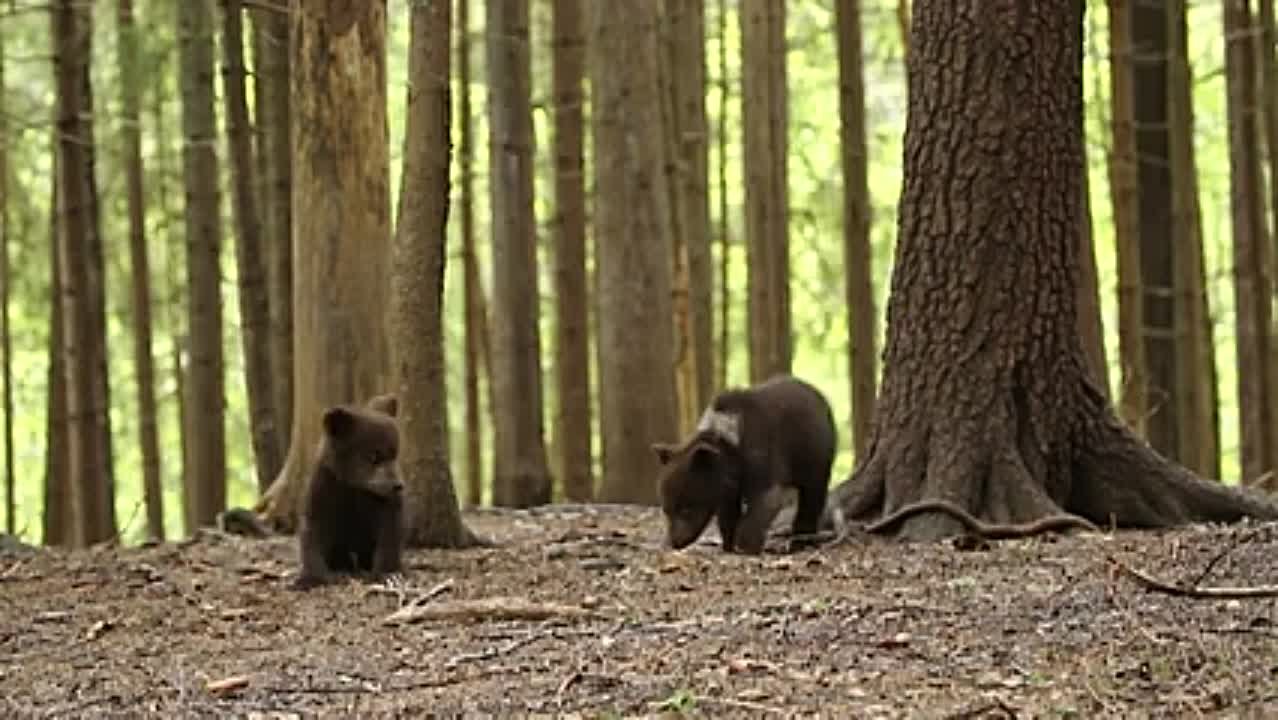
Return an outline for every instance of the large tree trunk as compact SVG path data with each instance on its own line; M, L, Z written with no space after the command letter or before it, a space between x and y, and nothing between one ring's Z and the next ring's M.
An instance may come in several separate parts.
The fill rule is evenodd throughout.
M791 333L788 248L787 137L788 115L786 88L785 0L742 4L740 11L743 56L741 111L742 115L748 276L748 316L751 382L756 382L790 370L792 350Z
M496 410L494 433L495 469L493 480L493 504L517 507L545 504L551 500L551 482L544 440L537 253L533 185L533 141L530 90L531 79L528 0L489 0L487 18L489 98L493 297L492 336L494 373L491 394Z
M557 417L554 444L559 454L564 499L576 502L588 502L593 496L588 304L586 262L586 204L583 149L583 85L586 44L581 0L555 0L553 7L553 55L554 139L556 216L554 221L555 255Z
M407 112L400 196L393 251L390 325L394 360L394 384L399 403L398 422L403 439L398 462L409 493L408 516L410 544L434 547L464 547L476 541L461 520L449 463L442 304L445 275L450 155L450 3L415 4L411 10Z
M257 506L275 526L288 531L295 527L301 494L319 437L321 415L331 405L363 401L388 389L390 375L386 315L389 268L389 172L385 61L386 0L372 0L356 5L340 0L294 0L292 5L291 108L297 121L293 126L294 366L294 403L292 433L284 468Z
M859 0L838 0L835 7L840 80L840 139L844 190L843 195L843 251L849 343L849 378L851 389L851 421L854 451L858 458L862 456L871 433L877 376L876 327L877 313L874 302L870 231L872 218L868 185L868 156L866 139L861 20L861 4Z
M133 352L137 386L139 439L142 459L143 488L149 537L158 540L165 538L161 461L158 438L153 355L150 274L145 219L146 205L141 147L141 95L142 69L139 57L138 29L134 19L132 0L119 0L117 7L117 22L121 96L128 212L131 280L131 305L133 325Z
M668 438L678 427L674 370L668 197L662 165L658 40L658 4L643 0L621 0L592 4L591 68L593 137L596 197L597 269L599 313L600 418L603 446L603 483L600 498L608 502L654 503L657 461L649 446L655 439Z
M1126 422L1140 434L1144 433L1147 404L1147 372L1143 337L1144 317L1141 272L1141 249L1139 235L1139 197L1137 193L1137 164L1135 128L1133 112L1133 68L1130 26L1130 0L1109 0L1111 115L1112 147L1108 163L1117 260L1119 317L1120 403L1121 413Z
M889 513L920 498L946 499L994 522L1024 522L1066 510L1097 523L1149 527L1194 520L1230 521L1241 517L1278 518L1278 503L1203 480L1151 450L1118 421L1088 371L1077 329L1078 233L1081 218L1082 108L1082 2L1028 5L1017 0L920 0L915 6L911 86L946 90L911 94L905 140L905 171L878 422L867 456L849 482L836 489L835 499L852 519ZM954 534L962 527L951 516L928 512L911 516L895 527L900 538L930 540Z
M274 374L271 358L272 344L270 309L262 227L258 198L255 187L252 138L247 104L242 30L243 0L223 0L223 76L227 111L226 130L231 162L233 210L237 234L236 253L242 345L249 414L249 425L259 489L264 493L284 462L279 430L276 424Z
M1212 323L1208 307L1194 143L1193 78L1188 55L1187 0L1172 0L1167 4L1168 64L1168 128L1171 166L1172 200L1171 244L1177 248L1175 256L1177 376L1180 404L1178 411L1180 462L1204 477L1219 477L1220 466L1218 413L1219 409Z
M466 463L466 504L477 507L482 501L483 479L480 384L480 364L482 340L486 334L479 315L482 295L480 284L474 222L474 123L471 105L471 47L469 14L470 0L457 0L458 43L457 48L460 130L459 153L460 175L460 227L462 247L464 311L464 364Z
M1233 245L1238 394L1240 439L1240 465L1243 483L1257 482L1273 471L1278 457L1273 441L1273 414L1271 386L1274 377L1270 352L1272 288L1268 272L1270 253L1264 219L1263 178L1260 164L1255 63L1257 50L1254 24L1248 0L1228 0L1225 9L1227 103Z
M92 147L90 86L86 83L92 36L91 9L68 0L59 0L52 12L52 26L57 87L58 173L62 216L59 225L63 349L67 407L70 487L75 526L71 541L81 548L116 536L113 489L111 483L108 410L104 374L106 367L105 325L95 317L105 311L96 306L102 288L102 254L96 227Z
M262 217L269 300L271 347L269 353L272 366L275 420L278 436L278 450L282 459L288 451L292 420L293 398L292 191L292 163L290 91L289 20L287 0L273 0L272 6L258 11L255 17L257 43L255 81L261 101L255 108L259 139L259 166L265 169L260 179L263 189Z
M226 473L223 325L220 263L222 232L214 102L214 21L211 3L200 0L178 4L178 19L181 104L183 134L183 170L186 202L185 217L189 344L186 411L190 436L188 466L190 489L194 492L190 533L200 526L213 524L226 502Z

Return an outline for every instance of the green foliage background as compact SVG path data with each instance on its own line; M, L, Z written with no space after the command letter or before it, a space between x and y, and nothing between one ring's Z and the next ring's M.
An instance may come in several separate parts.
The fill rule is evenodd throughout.
M851 427L842 265L842 189L839 151L838 73L830 3L788 4L790 131L789 168L794 370L823 387L840 418ZM6 8L3 26L8 80L4 138L9 143L14 192L7 200L13 229L13 304L18 530L27 540L39 540L44 473L48 362L51 145L54 101L46 3L21 0ZM181 160L174 4L166 0L139 0L136 7L145 70L143 127L158 385L167 525L171 536L181 533L176 385L171 370L185 324ZM118 515L126 543L140 540L144 529L128 284L129 278L114 3L96 3L92 72L103 235L106 243L110 364ZM1223 475L1237 480L1237 428L1222 21L1218 7L1195 3L1189 13L1191 56L1195 76L1196 146L1222 409ZM873 212L874 269L880 339L891 268L907 102L902 47L893 3L867 3L863 13L866 102ZM727 186L731 299L729 384L746 382L743 222L739 100L740 38L733 0L724 38L718 37L719 2L707 2L707 97L711 136L711 208L718 238L717 138L722 82L717 60L721 41L727 48ZM1092 209L1112 388L1117 388L1116 284L1111 207L1105 165L1108 146L1108 72L1105 15L1093 8L1086 18L1085 84ZM533 0L533 98L537 154L536 201L542 251L540 275L547 442L553 438L553 305L549 223L552 213L549 3ZM225 245L221 269L226 315L228 490L231 505L248 505L255 496L247 421L228 187L224 182ZM449 413L456 479L463 477L463 331L459 233L455 211L450 221L446 306ZM481 2L472 4L471 42L477 236L485 277L488 263L487 147ZM408 6L405 0L389 0L388 61L392 196L396 207L403 135L408 43ZM834 482L841 481L852 468L850 429L842 435ZM484 413L484 448L492 442ZM461 128L454 116L454 150Z

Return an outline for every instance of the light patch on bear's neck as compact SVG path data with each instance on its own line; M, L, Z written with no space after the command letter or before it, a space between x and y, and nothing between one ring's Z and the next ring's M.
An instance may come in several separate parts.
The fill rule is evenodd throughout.
M710 407L703 413L696 427L698 433L704 432L714 435L729 445L738 447L740 440L740 418L739 414L724 412Z

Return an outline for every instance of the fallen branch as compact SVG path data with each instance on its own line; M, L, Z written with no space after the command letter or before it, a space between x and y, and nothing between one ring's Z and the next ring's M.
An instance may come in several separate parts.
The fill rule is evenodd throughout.
M408 595L411 588L402 582L401 576L394 576L382 584L376 585L369 588L369 593L376 594L390 594L396 596L400 610L424 604L454 587L456 582L451 578L444 580L425 592L415 596L410 599Z
M401 608L385 618L383 624L411 623L424 620L487 621L516 620L539 621L555 618L583 619L597 617L596 612L577 606L554 603L540 603L513 597L495 597L469 600L460 600L428 605L417 603Z
M1201 599L1238 599L1278 597L1278 585L1270 585L1250 587L1218 587L1178 586L1161 580L1129 566L1111 556L1106 559L1118 569L1129 576L1148 589L1174 596Z
M482 661L506 655L545 636L545 633L530 633L513 640L501 646L476 652L459 654L448 660L444 665L444 669L452 669L465 662Z

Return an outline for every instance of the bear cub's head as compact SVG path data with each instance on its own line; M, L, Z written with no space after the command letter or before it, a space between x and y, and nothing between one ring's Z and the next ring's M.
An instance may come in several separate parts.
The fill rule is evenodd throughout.
M399 435L395 419L397 408L397 397L388 394L375 397L362 407L348 405L334 406L325 411L322 420L324 435L320 463L345 484L385 498L398 498L402 496L404 487L397 470Z
M729 452L712 438L697 437L683 445L653 444L652 448L661 466L658 481L658 486L662 509L667 521L668 542L673 549L680 549L689 545L699 537L721 506L732 495L732 458Z

